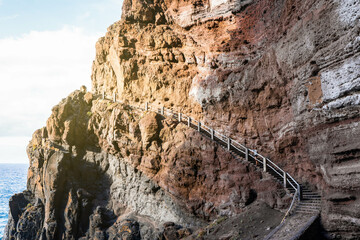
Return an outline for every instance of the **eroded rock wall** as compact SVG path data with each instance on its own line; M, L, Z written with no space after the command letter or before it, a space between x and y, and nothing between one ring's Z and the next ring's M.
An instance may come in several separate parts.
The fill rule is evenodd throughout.
M35 132L27 150L30 161L27 191L12 198L10 218L5 239L77 239L125 239L125 235L133 239L178 239L188 236L193 231L220 216L233 216L243 211L244 208L255 201L260 200L274 208L283 209L287 207L291 199L274 179L248 163L239 161L224 149L196 131L174 120L167 119L155 113L139 111L123 104L113 102L83 91L75 91L54 107L45 127Z
M360 2L356 0L311 0L299 1L295 0L199 1L124 1L122 20L111 26L108 33L97 43L97 55L93 67L93 90L99 93L104 91L109 95L116 93L122 100L142 104L146 101L180 110L196 118L202 119L216 129L262 152L278 163L299 180L322 192L324 198L322 213L323 224L333 238L338 234L344 238L360 237L359 211L354 211L359 206L359 143L358 139L359 125L360 38L359 33Z
M30 161L27 192L12 197L10 217L5 239L113 239L130 237L134 239L173 239L188 236L192 230L221 215L233 215L242 211L243 207L256 200L262 200L272 207L285 208L290 200L280 186L275 184L268 175L258 171L252 166L234 159L228 152L191 129L155 114L144 114L121 104L99 99L102 93L135 105L150 102L155 106L163 105L183 112L267 155L302 183L319 190L323 194L322 223L331 238L358 239L360 230L359 193L359 117L360 31L359 26L360 2L356 0L304 0L256 0L162 1L125 0L122 19L110 26L105 36L98 41L92 73L93 94L82 91L76 91L54 108L45 128L36 131L27 149Z

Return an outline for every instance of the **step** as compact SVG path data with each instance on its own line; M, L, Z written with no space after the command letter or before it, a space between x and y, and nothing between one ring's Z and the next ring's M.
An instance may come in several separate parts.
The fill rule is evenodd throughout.
M322 205L319 204L314 204L304 203L300 203L296 205L298 206L302 206L317 207Z
M322 199L323 198L313 197L304 197L303 195L303 200L306 201L321 201Z
M306 204L316 204L321 205L322 202L320 201L312 201L306 200L304 201L304 200L299 203Z
M315 194L313 193L320 195L320 193L318 192L307 189L304 189L303 187L303 191L304 193L308 193Z
M300 202L309 203L320 203L323 201L320 199L304 199Z
M294 210L297 211L319 211L322 209L314 208L302 208L298 207Z
M301 210L299 209L306 210L319 210L322 208L318 206L297 206L297 209Z
M321 204L315 203L301 203L297 205L300 206L314 206L321 207Z
M307 214L317 214L320 212L318 211L296 211L296 213Z
M318 193L314 193L310 192L304 193L304 192L303 190L303 195L312 196L322 196Z
M296 207L295 210L299 210L310 211L320 211L321 209L322 208L312 207L300 206L302 207Z
M316 208L312 208L302 207L299 207L295 208L295 211L319 211L322 209Z
M307 207L320 207L321 209L321 205L319 204L301 204L297 205L297 206L301 207L299 206L304 207L302 206Z
M308 198L315 199L313 198L317 199L321 199L321 196L317 196L313 195L312 196L308 195L303 195L302 194L303 198Z
M304 201L300 202L299 201L298 205L312 205L321 206L321 203L319 202L302 202Z
M311 202L312 201L317 202L321 202L321 198L304 198L303 196L302 201L307 202Z
M321 198L321 196L317 195L308 195L304 194L306 195L302 194L303 197L306 198Z
M312 213L316 212L320 212L322 210L320 209L295 209L294 213L295 212L312 212Z

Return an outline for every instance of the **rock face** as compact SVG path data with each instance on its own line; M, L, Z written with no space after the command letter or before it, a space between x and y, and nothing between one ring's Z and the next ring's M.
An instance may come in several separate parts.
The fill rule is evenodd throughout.
M191 231L222 215L235 215L257 198L273 207L284 208L288 202L284 192L267 175L257 171L252 166L239 162L223 149L191 129L153 113L144 114L123 104L114 103L98 98L103 93L134 105L149 102L184 112L273 159L300 182L320 191L323 197L322 223L330 238L356 239L360 237L360 213L357 209L360 203L360 169L358 161L360 154L359 124L360 54L360 2L356 0L341 1L337 0L251 0L167 1L125 0L121 20L109 27L106 35L97 42L92 74L93 95L85 90L75 92L55 107L46 127L35 132L28 148L30 163L28 178L28 191L13 198L6 238L28 239L34 236L45 239L169 239ZM33 219L25 224L20 224L27 217Z
M211 126L263 153L273 159L300 181L320 190L323 196L322 222L330 237L359 238L360 226L359 204L360 172L358 161L360 154L359 132L360 46L360 2L356 0L341 1L337 0L275 1L261 0L225 1L219 0L201 1L155 1L150 4L140 1L124 1L122 20L111 26L108 33L97 43L97 55L93 68L93 89L99 93L104 91L109 95L116 93L125 101L157 104L175 108L196 118L200 118ZM153 14L142 14L147 11Z
M186 237L198 228L219 216L232 216L242 211L243 208L256 200L261 200L272 207L283 208L288 206L289 199L280 185L275 183L272 178L248 163L240 162L224 149L194 130L171 119L167 119L155 113L138 112L126 105L111 102L81 91L76 91L53 108L51 117L47 120L47 126L35 132L27 150L30 161L28 177L28 191L14 196L10 202L11 216L8 226L6 239L95 239L175 239L170 236Z

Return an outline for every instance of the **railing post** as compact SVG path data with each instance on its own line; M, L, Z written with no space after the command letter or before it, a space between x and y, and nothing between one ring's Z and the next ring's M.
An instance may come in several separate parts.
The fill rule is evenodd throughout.
M297 186L298 196L298 200L301 201L302 199L302 190L300 185Z
M249 161L249 150L247 147L245 150L245 160L248 161Z
M284 170L283 177L283 183L285 189L287 186L287 174Z
M146 102L145 105L145 111L148 111L148 102Z
M105 92L103 90L102 95L102 99L105 99Z
M198 131L201 132L201 122L198 122Z
M188 117L188 127L192 126L191 125L191 117Z
M161 110L161 114L164 115L164 107L162 105Z
M231 138L228 138L227 147L229 152L231 149Z
M181 122L182 120L182 115L180 111L178 114L178 121Z
M211 135L211 139L214 140L214 130L212 129L210 129Z
M263 157L263 171L266 172L267 168L267 162L265 157Z
M114 93L113 96L113 101L116 102L116 93Z

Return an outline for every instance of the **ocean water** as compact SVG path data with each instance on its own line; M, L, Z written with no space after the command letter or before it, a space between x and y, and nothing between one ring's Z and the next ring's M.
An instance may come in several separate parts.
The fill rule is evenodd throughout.
M28 166L27 164L0 164L0 240L2 240L5 227L7 223L9 207L8 202L11 196L16 193L19 193L26 189L27 172Z

